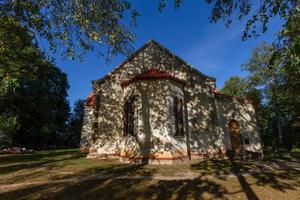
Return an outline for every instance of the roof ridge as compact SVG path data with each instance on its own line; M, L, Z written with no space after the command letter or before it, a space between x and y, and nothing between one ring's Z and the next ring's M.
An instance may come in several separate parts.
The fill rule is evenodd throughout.
M197 73L201 76L203 76L206 78L216 80L214 77L211 77L204 74L180 57L174 53L166 47L160 44L160 43L153 39L150 39L137 50L126 58L122 63L116 66L113 70L103 77L97 80L92 81L92 83L95 82L100 82L104 80L115 72L127 63L131 61L135 56L151 44L154 44L163 50L168 54L175 57L177 59L181 62L185 64L190 69L188 70L192 70Z
M158 46L164 50L169 54L172 56L173 56L185 64L192 70L194 70L194 71L202 76L203 76L210 79L217 80L213 77L211 77L206 75L201 72L196 68L189 63L188 63L183 59L179 56L166 47L157 42L156 40L152 39L147 42L152 43L150 42L154 43Z
M149 40L144 44L137 50L126 58L123 62L120 63L122 64L117 65L114 69L103 77L97 80L92 81L92 83L95 82L100 82L105 79L119 69L123 66L128 62L131 60L139 53L153 42L155 42L155 41L151 39L152 40Z

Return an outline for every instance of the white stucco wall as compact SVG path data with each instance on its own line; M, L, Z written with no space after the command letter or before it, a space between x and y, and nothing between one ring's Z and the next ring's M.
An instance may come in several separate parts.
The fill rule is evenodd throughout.
M231 148L228 136L228 122L233 111L240 113L241 127L242 134L249 134L251 142L247 149L253 151L261 151L261 145L255 118L255 112L253 107L232 101L225 101L221 99L216 99L213 90L215 87L215 79L208 77L193 69L181 60L167 52L154 43L149 43L142 50L103 79L93 82L93 91L96 95L97 99L93 112L94 128L89 128L89 123L85 122L82 136L87 135L87 131L92 129L90 138L94 138L90 148L95 149L99 155L117 155L123 157L140 157L146 154L159 158L174 158L179 156L186 157L190 148L191 154L204 154L208 152L215 153L221 148ZM125 99L132 94L136 95L135 126L135 136L124 136L123 129L123 115ZM141 73L153 68L164 71L177 78L186 82L185 85L166 79L158 80L141 80L124 87L120 86L122 82L130 79ZM184 109L185 137L174 137L175 128L174 124L173 99L175 95L184 99ZM87 109L86 113L91 113ZM147 149L150 145L151 149Z
M188 72L187 68L183 62L179 62L176 58L169 55L165 51L154 44L150 44L149 46L139 53L131 60L115 71L108 77L103 80L94 82L93 87L95 94L100 98L95 111L96 117L95 117L98 124L98 128L95 132L96 141L94 145L98 150L99 154L103 153L112 154L124 154L129 151L128 148L130 142L132 147L131 151L135 152L134 154L138 155L138 143L134 143L132 139L123 140L123 113L124 99L129 92L133 90L139 91L139 102L142 103L142 98L141 94L148 95L147 100L148 98L151 108L150 119L151 132L153 136L153 140L160 138L164 135L164 144L167 140L170 144L170 136L166 134L160 134L163 132L169 132L169 125L165 126L165 124L171 123L165 120L168 105L164 105L163 101L167 101L163 95L168 95L169 85L168 80L161 80L152 84L149 82L145 85L138 83L122 88L121 83L147 70L155 68L162 71L165 71L177 78L182 80L186 80L188 76ZM143 134L140 134L143 129L144 124L142 124L141 120L138 120L137 137L135 140L140 140ZM159 152L158 145L154 146L153 147L152 151ZM170 145L159 145L168 149ZM145 92L145 88L147 86L149 91ZM158 124L164 125L158 128ZM157 145L161 141L156 141ZM164 123L156 123L159 121ZM160 113L154 113L158 111Z
M84 113L83 124L81 132L80 149L83 151L88 151L88 150L92 144L93 143L92 138L93 130L94 114L94 110L93 106L85 106L84 109Z
M252 152L257 152L262 153L262 148L260 136L258 127L256 117L254 106L250 103L241 102L237 100L234 100L222 97L217 97L216 101L218 116L217 114L218 121L217 128L217 132L219 136L219 141L225 145L227 149L231 149L231 144L228 125L231 120L235 120L239 123L240 127L240 132L242 136L245 150ZM245 144L244 139L246 135L249 139L249 145Z

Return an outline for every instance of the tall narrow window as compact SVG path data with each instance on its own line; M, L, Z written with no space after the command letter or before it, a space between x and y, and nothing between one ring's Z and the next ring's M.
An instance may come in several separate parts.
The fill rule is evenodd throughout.
M124 134L126 135L130 134L133 135L134 133L134 105L135 97L132 97L125 101L124 110Z
M179 97L174 97L174 109L175 125L175 136L184 136L184 127L183 110L183 103L182 99L177 98Z

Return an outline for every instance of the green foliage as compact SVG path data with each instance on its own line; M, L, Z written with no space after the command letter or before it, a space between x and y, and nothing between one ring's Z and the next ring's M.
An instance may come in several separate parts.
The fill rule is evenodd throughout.
M249 83L247 79L240 78L239 76L233 76L226 80L222 89L221 88L221 92L227 95L247 99L253 100L255 105L259 105L261 103L262 97L262 92L257 89L250 84Z
M261 25L262 33L266 32L267 28L270 18L277 16L282 19L286 19L291 13L298 12L297 9L299 2L298 0L268 0L260 1L258 6L256 1L242 0L206 0L208 3L213 5L213 8L211 12L211 22L215 23L222 19L225 22L226 26L230 26L234 18L242 19L247 17L247 21L243 36L243 39L246 39L250 37L255 37L259 36L259 32L257 31L258 25Z
M66 139L67 139L67 144L72 147L79 147L81 133L83 121L84 113L84 108L85 100L77 100L74 104L74 108L69 119L68 127L68 131Z
M294 111L296 116L300 116L300 12L289 17L288 21L285 26L283 31L279 35L280 42L277 46L277 54L273 58L279 60L281 66L282 66L281 70L281 74L282 78L280 80L282 84L280 89L284 93L282 101L290 104L297 105Z
M285 66L282 63L281 59L278 55L279 49L274 46L269 45L263 42L260 46L254 49L251 58L242 67L250 72L249 79L249 84L259 89L263 94L264 103L257 111L262 136L266 145L269 145L274 147L281 146L290 147L289 144L296 144L291 138L291 124L297 116L294 111L298 105L293 102L286 101L286 98L295 98L295 94L293 93L288 94L283 88L287 87L286 81L284 81L285 77L290 75L284 73Z
M17 22L32 32L35 38L42 38L48 41L53 52L60 50L63 56L74 58L78 56L81 60L86 52L93 49L102 56L105 45L107 45L107 55L110 58L118 54L129 54L132 49L132 43L135 37L128 27L136 24L136 19L139 15L137 11L132 8L131 1L127 0L42 0L35 1L23 0L5 0L0 2L0 17L11 17ZM241 0L205 0L210 5L212 5L211 16L210 18L213 23L223 20L226 26L230 26L234 18L241 19L246 18L247 22L243 36L243 40L249 37L257 37L259 34L258 28L260 24L263 33L266 31L270 18L278 16L284 20L290 19L290 16L295 15L299 12L299 0L267 0L261 1L259 7L255 1ZM158 9L161 11L165 8L169 0L159 0ZM174 8L179 8L182 4L184 0L173 0ZM285 26L291 26L289 22Z
M210 20L212 23L216 23L221 20L225 23L226 27L229 27L234 19L240 20L246 18L247 22L246 23L244 32L242 38L244 40L250 37L258 37L260 34L260 32L265 33L267 30L270 19L274 17L278 17L285 21L290 16L299 13L299 0L267 0L259 1L259 5L257 5L257 1L249 0L205 0L211 7L211 13ZM161 12L166 6L169 0L161 0L158 7ZM179 8L182 4L184 0L173 0L174 7Z
M40 0L36 1L26 0L5 0L0 2L0 17L10 17L27 29L32 31L35 37L39 37L47 40L50 45L50 49L54 52L57 50L62 50L62 54L71 58L78 56L82 59L85 52L97 48L97 52L101 52L103 45L108 45L107 52L109 56L113 56L119 53L124 54L128 54L131 49L131 43L135 37L126 27L124 18L129 14L131 17L131 24L135 24L135 20L138 15L136 11L132 9L129 1L125 0Z
M10 17L2 17L0 20L0 41L1 45L0 54L0 80L1 84L0 105L0 138L2 143L28 146L37 148L38 147L47 146L55 144L55 140L65 131L67 118L69 113L69 106L66 98L68 86L67 76L51 62L45 59L44 55L40 52L37 46L33 41L33 35L28 32L26 28L22 27L17 21Z
M242 69L248 71L251 75L248 80L251 84L252 85L256 87L259 87L272 84L273 80L273 78L278 71L276 67L272 68L268 67L272 56L274 52L275 51L273 46L265 42L261 43L258 47L254 48L251 55L249 59L246 63L242 65Z
M293 148L291 152L294 153L300 153L300 148Z
M158 7L159 11L163 11L166 7L169 0L160 0ZM183 0L173 0L174 4L174 8L177 9L181 6Z
M279 146L283 146L287 148L299 147L300 143L300 129L293 126L300 115L300 102L299 87L300 79L299 68L294 68L295 63L299 57L295 59L300 53L297 51L289 51L290 46L294 47L297 40L291 37L289 41L285 40L285 44L280 47L263 43L259 46L253 49L252 55L246 63L242 65L243 69L249 72L247 79L242 79L238 77L232 77L226 82L222 90L225 93L229 95L234 95L239 97L253 99L258 102L256 109L257 111L257 120L261 130L261 136L266 147L270 146L276 148Z
M232 96L243 98L245 98L245 92L247 88L247 84L246 81L238 76L232 76L234 77L230 77L229 79L225 81L224 86L221 90L222 93Z
M10 146L13 142L12 134L13 130L17 129L17 122L15 117L9 116L6 114L0 114L0 148L3 147Z
M17 94L14 98L10 105L17 108L18 119L20 126L19 130L14 135L14 141L19 144L28 145L35 148L44 146L48 147L52 145L59 145L58 141L65 132L67 127L66 122L68 120L69 110L69 104L67 98L67 89L69 88L66 74L49 62L44 60L45 63L36 66L36 79L31 81L23 80L21 87L16 90Z
M283 128L285 132L284 137L286 145L290 148L300 147L300 127L294 127L293 124L296 124L298 119L300 118L300 33L300 14L299 12L292 15L288 18L287 22L279 36L280 43L277 46L277 51L274 57L274 59L279 61L281 67L279 83L278 89L280 93L278 100L281 111L284 118Z

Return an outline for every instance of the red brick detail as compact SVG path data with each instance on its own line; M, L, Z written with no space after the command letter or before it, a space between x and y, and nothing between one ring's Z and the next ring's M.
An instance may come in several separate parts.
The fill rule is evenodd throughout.
M172 160L185 159L189 157L187 156L182 155L184 156L167 157L163 157L149 156L134 156L120 155L119 157L123 158L127 158L133 160L149 159L150 160Z
M91 92L87 98L85 102L85 105L88 106L94 106L95 104L95 93L93 92Z
M237 97L228 95L221 93L221 91L217 89L214 89L213 92L216 96L219 96L227 98L227 99L236 100L240 102L245 103L254 104L254 101L250 99L244 99Z
M185 81L175 77L168 73L164 71L162 71L155 69L150 69L128 80L122 82L121 85L123 87L125 87L139 80L163 79L167 79L172 80L178 82L182 84L183 84L187 83Z

